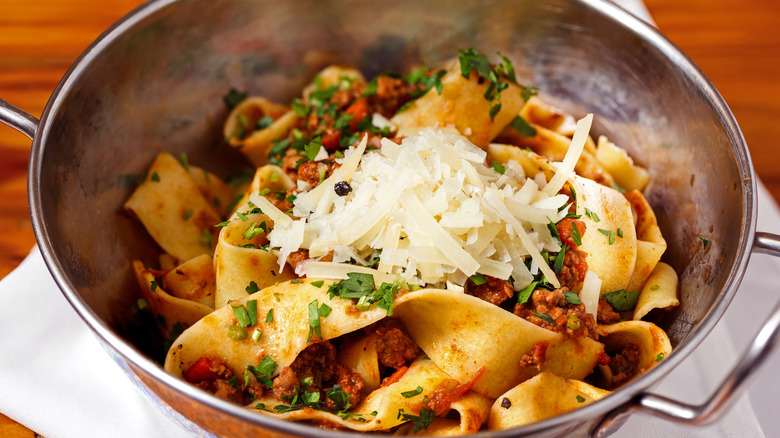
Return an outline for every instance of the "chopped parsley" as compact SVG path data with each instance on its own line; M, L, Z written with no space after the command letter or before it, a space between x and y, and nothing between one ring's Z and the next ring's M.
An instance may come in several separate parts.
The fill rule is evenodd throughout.
M156 171L152 173L151 180L155 182L160 182L160 178L157 172Z
M309 303L308 308L308 321L310 329L307 341L308 343L312 338L315 333L318 339L322 340L319 306L318 300L316 299Z
M707 249L710 243L710 240L700 236L700 237L697 238L701 241L703 245L703 249Z
M616 239L616 235L614 230L612 230L598 229L599 232L604 235L607 236L608 240L608 244L611 245L615 243ZM622 230L621 233L622 235Z
M257 120L255 124L255 130L262 130L267 128L272 125L275 121L272 117L266 115L266 116L263 117Z
M320 288L324 283L324 281L322 280L317 280L319 281L314 281L310 283L313 286Z
M411 398L420 394L423 392L423 387L419 386L415 389L410 391L402 392L401 391L401 395L405 398Z
M150 287L152 292L155 292L158 287L158 285L157 281L153 280L150 283Z
M594 212L589 209L590 208L585 207L585 213L586 217L590 218L594 223L596 223L600 222L600 219L598 215Z
M563 267L567 245L563 244L560 251L555 257L555 261L553 265L553 269L556 274L560 273Z
M253 239L261 234L267 233L267 227L265 221L262 221L259 225L255 223L251 223L249 227L246 229L242 235L245 239L249 240Z
M489 103L490 107L489 113L491 122L501 110L500 93L509 87L509 81L516 83L514 67L509 59L499 53L502 60L500 64L493 66L485 55L471 48L459 51L460 54L459 59L462 77L469 78L472 72L476 72L480 79L487 81L488 86L484 94L485 100Z
M253 325L250 318L249 314L247 310L242 304L238 306L231 306L241 328L247 327ZM255 305L255 313L256 311L256 300L253 300Z
M322 147L322 142L320 138L321 137L317 137L307 144L302 151L302 155L308 159L309 161L313 161L315 159Z
M536 129L531 126L527 121L518 115L511 120L510 126L516 130L521 136L528 137L533 137L537 135Z
M432 410L422 407L420 411L419 415L405 414L403 408L399 409L397 418L406 421L413 421L413 431L414 433L418 432L422 430L427 430L431 424L434 418L434 414Z
M251 372L257 379L261 383L270 388L274 386L270 378L271 378L277 367L277 363L273 359L266 355L261 362L256 367L248 364L245 374L245 386L248 382L248 376L247 372Z
M582 403L586 401L587 400L583 397L577 394L576 399L578 403Z
M328 289L328 293L331 300L335 295L343 299L358 299L356 306L359 310L367 310L371 304L376 304L376 307L381 308L386 310L388 316L393 315L394 302L394 298L400 286L397 282L393 283L382 283L378 289L376 289L373 275L360 273L348 273L348 279L331 284Z
M574 244L579 246L582 245L582 242L580 233L576 225L575 221L571 221L571 234L572 240Z
M248 93L239 91L231 87L227 94L225 94L222 98L227 108L231 110L240 103L248 97Z
M491 167L498 173L503 175L505 172L505 166L495 161L494 160L491 164Z
M182 214L182 218L183 220L187 220L194 214L194 210L192 209L188 209Z
M198 240L198 243L205 246L211 246L213 242L213 236L209 230L207 229L203 229L203 231L201 235Z
M182 166L185 170L189 171L189 164L188 159L186 153L181 153L179 157L179 161Z
M549 323L550 324L554 324L554 321L552 317L548 314L544 313L539 313L534 311L530 311L534 316L543 320Z
M538 95L538 88L536 87L526 86L520 89L521 96L526 103L532 96Z
M340 385L335 385L326 391L326 397L334 402L336 408L339 412L338 415L341 416L351 407L350 401L350 395L344 391Z
M626 190L614 182L611 183L612 188L616 190L621 193L626 193Z
M564 291L566 292L563 292L565 298L567 302L574 305L578 305L582 304L582 303L579 296L574 292L568 291Z
M221 222L213 226L216 227L225 227L229 225L230 221L231 220L228 220Z
M624 289L607 293L602 296L616 312L622 312L629 311L634 309L638 300L639 295L639 291L632 292L628 292Z
M518 304L522 304L526 303L533 293L534 291L540 283L540 281L534 281L524 288L518 292Z
M661 353L658 354L655 359L655 362L659 362L664 359L665 355L662 351Z
M272 323L274 319L273 310L273 308L272 308L267 312L266 319L266 323Z

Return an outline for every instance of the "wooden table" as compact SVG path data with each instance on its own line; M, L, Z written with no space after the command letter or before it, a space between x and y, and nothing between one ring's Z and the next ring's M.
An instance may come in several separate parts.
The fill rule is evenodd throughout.
M756 170L775 198L780 200L780 161L775 150L780 133L780 33L775 30L780 19L780 3L770 0L744 0L737 5L733 0L644 0L660 29L698 64L720 91L736 116L747 140ZM108 26L142 2L138 0L116 0L109 2L94 0L37 0L1 0L0 5L0 97L36 116L40 116L49 96L64 73L79 54ZM10 128L0 125L0 229L4 230L0 244L0 278L4 277L22 261L35 243L27 208L26 181L30 140ZM0 437L34 437L35 433L0 414Z

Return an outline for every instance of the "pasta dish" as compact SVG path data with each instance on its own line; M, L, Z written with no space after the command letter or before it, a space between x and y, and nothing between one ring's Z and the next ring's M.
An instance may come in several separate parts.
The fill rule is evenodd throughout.
M158 267L132 261L142 298L138 306L151 311L170 347L164 365L165 371L219 397L267 416L329 428L402 434L458 435L530 424L594 402L662 361L672 350L666 333L649 320L678 304L676 271L660 260L667 246L653 211L642 193L651 175L605 136L591 137L592 114L577 119L546 102L535 88L518 84L511 60L497 53L496 61L470 48L444 69L419 68L402 75L387 73L368 80L354 68L328 66L288 105L233 90L224 97L229 113L224 125L225 143L241 151L254 167L245 177L227 180L167 152L157 156L124 207L139 220L163 250Z

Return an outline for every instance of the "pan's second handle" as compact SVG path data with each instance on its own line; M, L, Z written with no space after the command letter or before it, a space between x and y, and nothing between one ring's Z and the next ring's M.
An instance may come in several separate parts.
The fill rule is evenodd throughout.
M15 107L0 99L0 122L1 122L21 132L31 139L34 137L38 127L39 120L27 113Z
M615 431L623 421L617 421L629 413L641 412L660 417L674 422L701 425L710 423L718 419L738 398L745 390L749 381L756 375L757 368L763 364L780 341L780 302L775 307L747 350L736 365L705 403L698 405L687 404L662 396L646 393L641 394L625 405L609 413L592 432L592 436L604 437ZM768 254L780 257L780 236L767 233L756 233L753 249L756 253Z

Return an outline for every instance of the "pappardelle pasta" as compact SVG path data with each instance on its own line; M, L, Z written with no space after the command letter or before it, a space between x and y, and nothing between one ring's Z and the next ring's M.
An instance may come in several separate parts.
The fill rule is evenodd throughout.
M591 138L592 114L578 120L545 102L534 88L518 84L511 61L499 54L495 65L483 54L468 48L446 69L419 68L405 75L384 74L367 81L355 68L326 67L290 106L232 90L224 99L230 111L224 126L225 142L241 151L256 168L250 180L237 186L168 153L159 154L124 207L140 220L164 252L157 269L132 261L144 305L155 315L163 336L172 340L164 370L219 397L266 415L331 428L423 435L458 435L533 423L592 403L658 363L672 351L665 331L643 318L678 305L676 272L660 260L667 246L652 210L642 193L650 175L607 137Z

